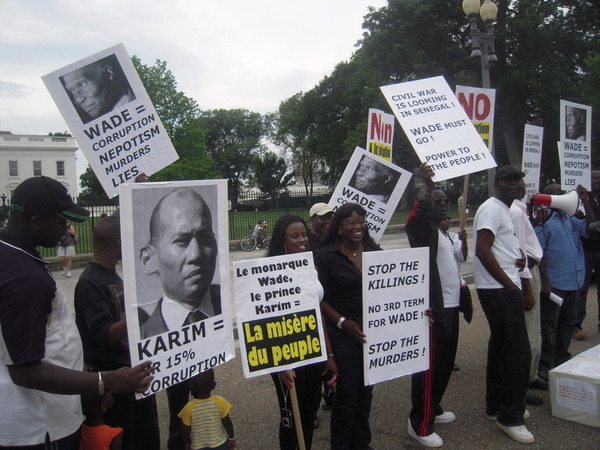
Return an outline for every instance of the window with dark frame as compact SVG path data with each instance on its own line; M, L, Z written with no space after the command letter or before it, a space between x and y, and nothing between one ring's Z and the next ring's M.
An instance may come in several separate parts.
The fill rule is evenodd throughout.
M33 161L33 175L36 176L41 176L42 174L42 162L40 161Z
M18 161L9 161L9 176L12 177L17 177L18 175Z
M65 161L56 161L56 172L57 176L65 176Z

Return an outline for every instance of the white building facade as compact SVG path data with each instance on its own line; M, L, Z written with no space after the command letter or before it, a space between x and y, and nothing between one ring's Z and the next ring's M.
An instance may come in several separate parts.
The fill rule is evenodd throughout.
M14 134L10 132L0 131L0 197L5 199L7 205L15 188L23 181L31 177L43 175L60 181L67 189L72 197L76 199L78 192L78 181L76 171L76 157L75 153L78 148L73 137L59 136L27 135Z

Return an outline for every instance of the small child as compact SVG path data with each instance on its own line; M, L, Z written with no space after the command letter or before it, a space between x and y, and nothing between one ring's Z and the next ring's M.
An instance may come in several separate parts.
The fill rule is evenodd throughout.
M103 424L103 413L111 407L113 403L113 398L111 393L105 393L103 396L98 394L89 394L81 396L82 409L86 418L82 426L81 433L80 450L121 450L123 429L119 427L111 427Z
M231 404L221 397L211 395L211 391L216 387L214 372L212 368L190 379L190 389L194 399L185 406L179 414L183 424L186 448L196 450L212 449L225 450L236 447L233 424L229 416Z

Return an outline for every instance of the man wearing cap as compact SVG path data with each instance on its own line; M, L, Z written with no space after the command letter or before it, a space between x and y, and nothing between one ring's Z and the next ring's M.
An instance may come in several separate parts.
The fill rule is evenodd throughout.
M488 346L486 385L486 414L489 420L495 420L499 428L518 443L534 443L534 437L524 425L526 397L529 380L531 355L524 312L524 304L519 273L525 266L525 256L520 250L517 234L509 215L509 208L514 200L519 197L519 182L525 176L522 172L511 166L504 166L497 170L494 180L495 195L484 202L477 211L473 226L476 237L474 265L474 280L480 302L487 319L490 331Z
M541 326L542 344L538 374L543 380L548 381L548 371L572 358L568 349L575 329L578 306L579 290L583 285L585 273L584 255L581 238L587 236L587 225L595 220L593 211L589 203L587 190L580 185L576 187L578 196L584 207L585 213L585 220L570 216L560 209L550 208L548 219L534 229L544 253L540 264L541 285L540 301L541 305ZM553 195L564 194L559 184L552 184L544 188L544 194ZM557 304L548 297L553 293L563 300L562 305Z
M333 210L325 203L315 203L310 209L309 214L312 226L311 230L309 231L307 235L309 242L309 249L315 253L318 248L327 231L333 215Z
M64 295L49 272L44 261L36 250L36 246L54 247L68 220L83 222L89 215L88 211L74 204L65 187L57 181L46 177L35 177L24 181L15 190L10 202L11 211L6 229L0 232L0 404L11 410L0 415L0 446L17 447L71 449L79 449L79 433L82 417L79 394L103 394L107 392L144 392L152 379L151 374L154 370L150 362L145 362L131 369L127 368L99 373L82 372L83 366L81 341Z

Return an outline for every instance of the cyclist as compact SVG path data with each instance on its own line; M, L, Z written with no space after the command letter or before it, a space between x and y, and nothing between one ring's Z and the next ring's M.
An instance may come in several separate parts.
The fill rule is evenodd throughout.
M259 220L256 226L254 227L253 232L254 237L257 239L257 249L261 247L263 245L266 235L265 229L269 226L268 225L265 220Z

